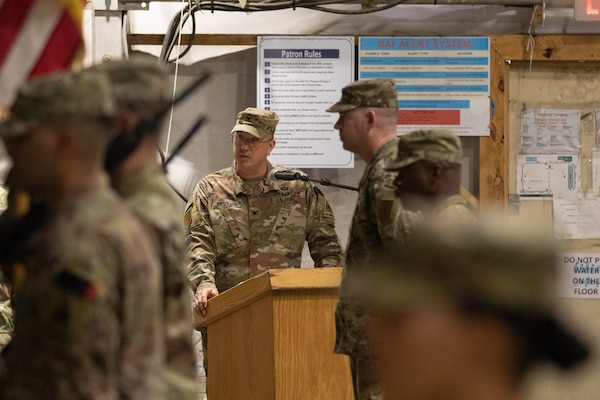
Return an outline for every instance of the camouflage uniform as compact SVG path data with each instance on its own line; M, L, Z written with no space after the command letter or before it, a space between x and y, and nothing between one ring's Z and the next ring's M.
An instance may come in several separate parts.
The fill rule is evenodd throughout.
M192 335L193 328L191 306L191 295L185 273L185 232L172 190L165 181L164 174L159 164L148 166L136 174L132 174L116 188L132 207L134 211L147 226L154 240L154 248L158 251L162 266L164 302L164 332L167 368L165 378L167 386L167 398L172 400L197 399L195 356Z
M41 192L48 211L44 223L28 240L29 250L25 259L27 275L19 300L15 321L15 335L2 360L7 368L0 389L0 397L5 400L72 399L164 399L164 347L162 309L162 282L159 263L151 243L139 221L108 184L108 178L98 169L92 169L86 182L81 175L69 175L68 179L77 179L78 184L70 188L76 192L67 198L59 198L60 188L54 193L41 189L39 184L32 185ZM98 168L99 152L91 160L82 156L101 151L109 138L97 136L114 114L114 105L107 80L96 77L65 73L48 75L23 85L11 110L13 116L0 126L0 137L12 146L35 130L39 140L45 135L59 135L57 121L71 120L70 129L79 129L82 136L70 146L67 160L87 168ZM31 180L35 172L25 167L27 152L22 152L12 167L24 181ZM68 177L57 170L45 174L58 179ZM39 144L33 154L37 155L44 150ZM94 140L93 144L83 144L83 140ZM50 131L40 130L40 126L49 127Z
M4 275L0 271L0 351L10 342L14 328L13 319L13 309L11 303L11 290L10 285ZM0 212L3 212L7 207L7 190L3 188L0 188Z
M393 223L399 215L410 218L412 213L403 212L394 195L393 184L394 174L384 170L384 165L395 156L397 148L397 139L387 143L377 151L374 158L365 169L359 185L359 193L350 230L346 253L346 260L340 286L340 297L335 311L336 321L336 335L335 352L349 355L352 362L361 365L361 369L372 369L366 339L366 329L369 323L360 305L347 292L347 278L369 264L384 252L398 244L398 238L407 235L406 228L399 228ZM356 398L371 398L371 392L360 394ZM360 387L372 386L364 383ZM364 379L359 376L358 380Z
M378 149L364 171L359 184L359 193L350 230L346 251L346 259L339 291L340 298L335 311L336 325L336 340L334 352L349 355L352 369L355 399L372 399L381 396L379 388L366 376L373 366L373 361L369 355L366 330L369 322L360 305L348 292L347 279L394 247L406 237L411 228L410 221L418 217L416 214L404 211L395 197L393 182L395 174L385 170L384 166L396 157L397 149L397 139L392 139ZM345 112L360 107L383 108L397 109L397 95L394 81L386 79L358 80L343 88L341 100L327 110L329 112ZM399 227L394 223L401 215L406 222L405 226Z
M15 323L15 336L6 355L8 377L3 399L92 399L101 398L162 399L163 353L161 283L159 268L151 246L138 222L105 183L95 192L78 198L52 219L52 224L39 232L32 240L31 246L35 251L27 261L28 277L20 297L19 308Z
M153 159L142 167L120 173L113 186L122 197L131 205L134 212L148 228L161 261L164 299L164 330L167 370L165 377L167 388L166 398L170 400L193 400L197 398L198 389L196 383L197 378L195 353L192 337L193 327L192 322L191 295L186 275L185 231L174 193L167 183L162 167ZM123 60L106 62L91 68L88 72L106 74L111 82L116 99L122 109L134 111L142 120L151 118L167 106L169 78L162 66L154 62ZM147 136L158 136L158 131L147 130ZM118 164L115 168L118 173Z
M285 168L280 166L273 166L264 158L264 164L266 169L264 178L245 181L236 172L236 162L230 167L211 174L200 180L188 202L185 213L185 222L188 228L188 252L190 259L188 278L197 293L203 289L216 289L221 292L266 270L276 268L300 268L303 245L307 242L315 267L340 267L343 259L341 246L336 232L334 215L322 192L310 182L301 180L287 181L276 181L269 173L275 168ZM253 108L247 108L239 113L231 133L245 132L261 142L272 140L279 118L275 112ZM201 328L204 353L204 369L208 373L207 330Z
M306 240L316 267L336 267L342 264L342 251L335 229L333 212L321 191L311 183L299 180L291 181L275 181L268 173L254 190L236 174L234 166L208 175L199 182L187 205L185 218L189 233L188 244L191 261L188 277L194 288L216 288L221 292L230 288L241 282L271 268L300 268L303 244ZM269 170L282 167L269 165Z
M0 351L10 342L14 328L13 321L13 311L11 303L11 291L9 283L0 271Z
M467 222L472 222L477 218L470 204L460 195L453 195L444 200L434 211L432 218L441 225L455 226Z

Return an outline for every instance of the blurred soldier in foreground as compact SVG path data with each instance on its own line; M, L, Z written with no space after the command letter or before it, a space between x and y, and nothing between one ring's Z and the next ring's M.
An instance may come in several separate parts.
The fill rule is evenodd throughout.
M61 73L44 76L25 84L19 92L8 120L0 124L0 134L12 159L11 190L25 190L44 207L46 215L38 230L32 233L27 243L29 251L24 253L27 276L17 304L14 339L4 353L5 372L0 389L0 397L4 400L73 399L163 399L164 349L162 310L162 284L160 266L143 227L115 192L111 190L104 168L105 150L114 132L115 104L106 79L100 76Z
M202 314L206 313L207 299L269 269L278 268L300 268L304 242L308 244L315 267L339 267L342 263L342 249L336 233L334 215L323 193L313 183L301 180L279 181L272 176L271 171L284 168L272 165L266 158L275 146L274 134L279 118L275 112L253 108L247 108L239 113L232 134L234 159L233 166L213 173L200 180L188 202L185 213L185 219L188 229L188 251L191 258L188 277L195 291L194 308Z
M521 227L509 229L498 223L488 225L474 222L449 228L426 224L416 229L408 240L388 262L368 270L349 284L373 317L371 327L372 350L377 358L378 375L383 386L386 400L434 400L447 399L478 400L482 399L515 400L519 398L526 374L536 363L550 361L564 369L573 367L588 357L588 349L563 324L556 315L557 291L557 259L556 244L541 231Z
M448 130L429 130L425 131L416 131L400 137L398 143L398 153L395 159L385 166L387 171L398 171L394 182L396 196L401 199L403 208L421 212L428 218L435 219L438 224L446 224L451 225L476 219L470 206L460 194L462 148L461 139ZM397 221L399 226L403 225L402 221Z
M109 147L107 158L112 185L126 200L148 229L162 264L164 303L164 327L167 367L165 378L167 383L167 398L174 400L197 399L195 359L192 337L191 297L185 269L185 231L175 193L169 186L158 158L160 130L168 104L170 90L168 75L162 66L154 62L128 60L103 63L93 67L86 72L104 74L109 78L118 109L116 117L120 134Z
M359 304L350 297L346 289L346 277L368 264L370 260L392 248L404 238L410 228L408 223L403 229L399 229L393 224L401 211L395 198L393 183L395 173L384 170L384 166L396 158L397 146L396 130L398 109L396 86L393 80L385 79L358 80L342 88L342 99L329 108L327 112L339 112L339 118L334 126L339 132L344 149L354 152L367 164L359 184L359 193L350 230L346 253L346 259L340 289L340 298L336 310L336 339L335 352L349 355L350 360L355 399L366 400L379 398L379 391L376 384L371 377L372 362L369 358L365 340L365 328L368 323ZM404 220L408 221L416 215L406 215Z

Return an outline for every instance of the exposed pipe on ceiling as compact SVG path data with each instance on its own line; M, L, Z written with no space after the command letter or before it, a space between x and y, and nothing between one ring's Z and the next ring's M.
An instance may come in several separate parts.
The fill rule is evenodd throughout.
M548 7L566 7L573 8L573 0L494 0L407 0L402 2L402 4L440 5L488 5L521 6L532 6L545 4Z
M573 8L573 0L404 0L402 4L438 5L491 5L514 6L518 7L527 6L527 7L544 4L545 6L552 7L562 7ZM181 0L119 0L120 3L140 3L161 2L181 2Z

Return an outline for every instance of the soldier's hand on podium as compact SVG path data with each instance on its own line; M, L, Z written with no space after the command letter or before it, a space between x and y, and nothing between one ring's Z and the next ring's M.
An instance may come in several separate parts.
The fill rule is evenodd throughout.
M220 294L216 288L204 288L198 290L195 294L193 302L194 304L194 310L199 313L203 316L205 316L207 311L207 301L212 298Z

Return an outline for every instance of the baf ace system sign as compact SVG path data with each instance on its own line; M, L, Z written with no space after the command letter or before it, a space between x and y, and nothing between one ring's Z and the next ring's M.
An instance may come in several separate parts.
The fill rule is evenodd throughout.
M560 296L567 298L582 298L595 299L600 298L600 253L561 253L559 262L561 275L560 290Z

